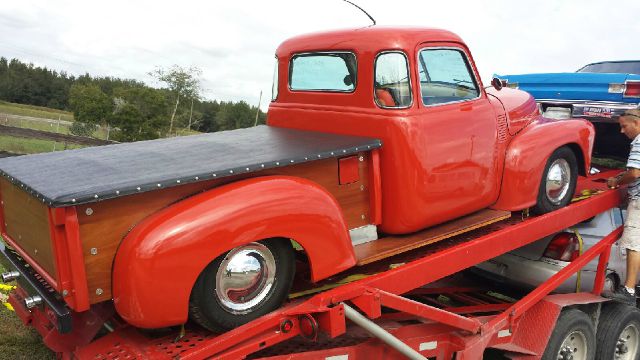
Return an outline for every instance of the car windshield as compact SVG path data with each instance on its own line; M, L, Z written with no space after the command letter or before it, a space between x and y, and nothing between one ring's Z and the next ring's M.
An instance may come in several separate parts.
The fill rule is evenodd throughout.
M624 62L606 62L590 64L585 66L576 72L601 73L625 73L640 74L640 61L628 61Z

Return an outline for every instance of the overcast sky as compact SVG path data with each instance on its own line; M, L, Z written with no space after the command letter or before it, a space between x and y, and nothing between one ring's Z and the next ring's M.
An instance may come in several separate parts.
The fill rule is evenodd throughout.
M159 87L147 73L158 66L167 67L176 64L184 67L197 66L203 70L202 83L205 98L229 101L244 100L255 106L258 102L259 92L263 91L262 108L266 109L269 103L275 48L286 38L299 34L330 29L369 26L371 22L362 12L341 0L302 0L162 1L114 0L97 2L89 0L5 0L0 7L0 55L77 75L87 73L96 76L109 76L136 79ZM486 86L493 74L573 71L587 63L604 60L640 59L640 0L624 0L612 2L588 0L501 1L351 0L364 8L382 25L406 25L442 28L455 32L465 40L471 50Z

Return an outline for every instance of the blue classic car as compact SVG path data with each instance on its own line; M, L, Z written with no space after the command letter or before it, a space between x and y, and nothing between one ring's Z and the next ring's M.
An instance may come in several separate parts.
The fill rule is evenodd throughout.
M581 117L592 121L596 127L596 141L594 150L595 154L626 157L628 148L619 144L629 144L628 139L618 133L617 117L626 110L640 107L640 60L635 61L608 61L589 64L572 73L552 73L509 75L496 75L506 86L523 90L529 92L536 100L545 116L560 119L574 117Z

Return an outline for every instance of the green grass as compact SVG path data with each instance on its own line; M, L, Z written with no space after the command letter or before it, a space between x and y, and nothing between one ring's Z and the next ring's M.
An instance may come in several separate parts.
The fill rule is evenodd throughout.
M57 120L73 121L73 113L61 110L54 109L30 105L11 103L3 101L0 101L0 113L41 118Z
M5 102L0 100L0 125L2 125L46 131L65 134L70 134L69 128L70 126L64 123L57 123L56 120L70 121L74 121L73 113L65 111L43 107ZM106 128L100 127L91 135L95 138L105 139L107 134ZM22 116L27 116L42 119L44 120L34 120L19 118L11 115ZM52 120L52 122L45 121Z
M593 159L592 157L592 166L599 166L608 168L613 169L625 169L626 165L626 162L621 160L616 159L602 158L598 158L594 157Z
M176 136L186 136L202 134L201 132L194 130L188 130L185 128L180 128L175 131L176 132Z
M18 154L28 154L48 152L54 151L54 144L56 151L63 150L65 149L64 143L57 142L46 140L22 138L9 136L0 136L0 150ZM71 149L80 148L84 146L72 144L68 144L66 149Z
M12 126L13 127L27 128L37 130L59 133L65 134L69 134L69 126L65 124L58 124L54 122L49 123L45 121L30 120L7 117L2 117L0 114L0 125Z
M0 310L0 360L8 360L23 359L27 360L36 359L55 359L55 354L44 345L42 339L38 333L32 328L24 326L15 313L3 306Z
M0 304L0 360L29 359L55 359L55 354L44 345L40 336L33 328L26 327L13 311L11 311L4 306ZM4 268L0 264L0 272L5 272Z

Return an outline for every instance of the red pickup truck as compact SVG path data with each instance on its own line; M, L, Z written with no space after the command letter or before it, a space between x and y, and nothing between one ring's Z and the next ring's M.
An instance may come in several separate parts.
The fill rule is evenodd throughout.
M25 156L0 160L1 232L7 246L0 245L6 281L17 280L19 285L14 295L30 313L52 323L37 329L43 334L81 331L73 325L92 314L104 318L113 311L135 327L154 328L183 324L190 318L213 331L223 331L250 321L280 306L290 291L295 271L306 267L313 283L349 268L397 253L381 246L386 240L415 241L422 230L485 210L507 217L508 212L532 207L541 214L567 205L574 193L577 175L588 173L594 130L589 122L575 119L555 121L541 117L532 96L514 89L484 88L467 45L448 30L372 27L304 35L285 41L277 50L272 102L268 114L268 126L202 135ZM77 341L94 337L85 326Z

